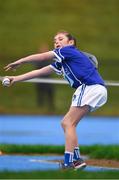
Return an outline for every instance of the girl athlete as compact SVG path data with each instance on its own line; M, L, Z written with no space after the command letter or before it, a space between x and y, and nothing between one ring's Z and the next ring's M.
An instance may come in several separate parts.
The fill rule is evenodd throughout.
M80 154L77 135L76 132L76 127L80 120L88 113L93 111L105 104L107 100L107 90L105 86L104 82L102 78L98 72L97 69L90 59L90 55L84 52L83 52L76 48L76 40L71 34L66 31L61 31L56 34L54 38L54 48L56 49L44 53L36 54L25 57L18 60L14 62L9 64L4 68L6 71L15 69L21 65L27 63L46 61L53 60L53 63L40 69L34 70L24 74L16 76L7 76L10 80L11 85L17 82L22 81L41 76L48 75L54 72L58 74L63 75L64 77L69 83L71 87L76 89L73 95L71 105L68 111L61 122L62 127L64 131L65 137L65 145L64 162L61 164L63 169L68 169L72 168L77 169L82 168L86 166L86 164L81 157Z

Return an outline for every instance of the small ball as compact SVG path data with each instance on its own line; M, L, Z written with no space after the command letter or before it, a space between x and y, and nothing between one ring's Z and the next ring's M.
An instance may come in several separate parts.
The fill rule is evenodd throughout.
M3 79L2 84L4 86L8 86L6 87L10 86L10 79L6 77L6 78Z

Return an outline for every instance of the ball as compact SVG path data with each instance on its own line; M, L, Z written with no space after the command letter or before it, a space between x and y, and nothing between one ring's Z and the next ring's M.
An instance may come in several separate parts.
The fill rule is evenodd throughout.
M3 79L2 84L4 86L8 86L6 87L10 86L10 79L6 77L6 78Z

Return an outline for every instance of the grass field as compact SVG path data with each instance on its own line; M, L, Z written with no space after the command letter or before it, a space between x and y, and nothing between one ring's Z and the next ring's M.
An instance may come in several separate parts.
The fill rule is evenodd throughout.
M68 171L70 172L56 171L33 171L31 172L18 172L20 173L16 172L0 172L0 178L3 179L119 179L119 171L116 171L112 172L114 171L100 172L90 172L78 171L72 172Z
M71 171L51 170L49 171L40 171L18 172L6 171L0 172L0 178L3 179L28 179L119 179L119 171L108 171L93 172L83 171ZM7 145L1 144L0 146L1 148L0 149L3 153L4 154L29 154L35 155L41 154L45 155L46 154L59 154L63 155L64 150L64 146L53 146L33 145ZM100 145L96 145L92 146L81 146L80 149L82 154L87 155L91 158L94 158L98 160L105 159L110 160L114 160L118 161L119 159L119 146L117 145L102 146Z
M29 0L3 0L5 1L0 0L0 20L1 24L0 29L0 57L1 61L0 66L1 76L8 75L17 75L31 70L35 68L34 65L26 65L15 72L10 72L6 73L3 68L6 64L27 55L39 52L39 48L46 42L51 50L53 48L52 44L53 36L58 30L63 29L70 31L77 38L78 42L77 44L80 49L95 54L99 61L99 71L105 80L119 80L118 74L119 66L119 55L118 51L119 47L119 25L118 21L119 17L119 0L67 0ZM0 114L63 114L69 109L72 93L75 91L66 85L53 85L54 95L54 108L47 106L47 101L45 106L42 105L38 106L37 101L36 84L20 83L10 88L5 88L0 85ZM119 171L97 172L83 172L85 171L73 172L47 171L19 172L0 172L0 179L119 179ZM50 147L40 145L36 146L18 145L6 145L1 144L0 149L3 153L10 154L18 153L33 154L56 153L63 154L64 150L64 146L54 146ZM82 146L80 152L91 157L90 158L119 160L119 146L100 146L97 145L93 146ZM118 98L119 94L119 87L108 87L108 93L109 97L106 105L92 114L94 115L119 116L119 102ZM56 78L55 74L53 77Z
M1 144L0 147L0 149L3 153L8 154L63 154L64 152L64 146L58 146L40 145L25 145L5 144ZM119 160L119 146L117 145L103 145L94 145L90 146L82 146L80 147L81 153L85 154L83 155L87 155L91 158L102 159L108 159Z
M0 31L0 55L1 61L0 65L1 75L14 75L23 73L28 71L34 69L34 65L26 65L15 72L4 72L3 68L7 63L27 55L38 52L40 47L43 43L47 43L50 49L52 49L52 38L57 31L61 29L65 29L73 33L78 39L78 47L82 50L95 54L99 60L99 71L105 80L118 80L118 70L119 62L118 58L119 38L118 34L119 30L119 25L118 21L119 13L118 9L119 1L117 0L80 0L69 1L65 0L52 0L48 1L36 0L13 0L11 1L7 0L3 1L1 0L0 7L1 26ZM72 94L73 90L67 86L60 85L56 86L56 85L53 86L54 92L54 101L55 109L47 106L37 106L37 97L35 84L24 84L20 83L8 89L0 86L0 98L2 103L0 105L0 113L5 114L64 114L67 110L70 104ZM107 104L102 108L94 113L94 115L110 115L114 116L119 115L118 108L119 110L118 91L118 87L109 87L109 99Z

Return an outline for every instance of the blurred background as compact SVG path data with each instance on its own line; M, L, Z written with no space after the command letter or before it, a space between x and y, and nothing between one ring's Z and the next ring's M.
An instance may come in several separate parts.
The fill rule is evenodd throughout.
M8 75L14 75L21 74L39 67L39 65L25 65L21 67L15 72L6 72L2 69L6 64L28 55L44 51L48 49L53 50L53 38L57 31L62 30L66 30L73 34L77 39L77 45L82 50L94 54L97 58L99 62L99 71L104 79L105 80L119 80L118 72L119 70L119 34L119 0L73 0L29 0L0 0L0 66L1 76ZM72 93L75 91L67 85L48 85L42 86L42 84L23 83L19 83L9 88L5 88L0 85L0 114L64 114L68 109L71 102ZM119 100L118 102L119 91L119 87L108 87L108 94L109 96L107 104L92 114L97 115L119 116ZM52 78L56 78L57 76L53 74Z

